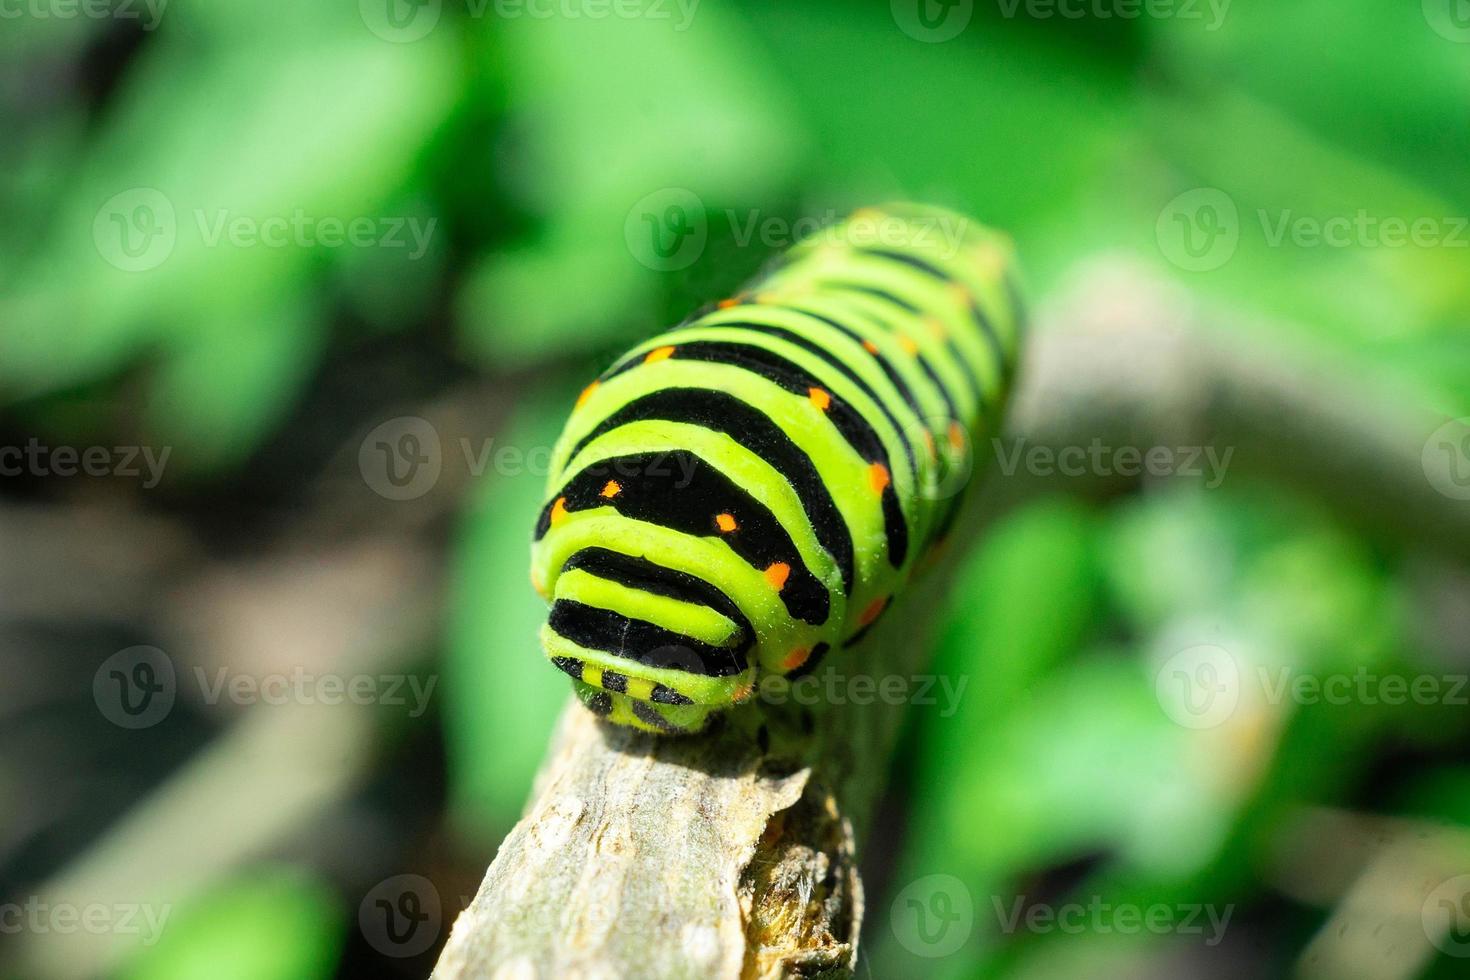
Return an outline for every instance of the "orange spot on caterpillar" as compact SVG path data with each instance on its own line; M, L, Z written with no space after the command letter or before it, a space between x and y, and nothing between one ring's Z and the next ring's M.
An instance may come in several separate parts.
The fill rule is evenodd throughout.
M737 703L746 700L751 694L754 688L754 679L752 678L736 689L732 693L732 700Z
M869 465L868 472L869 481L875 494L880 496L892 481L888 468L882 463L874 462Z
M817 387L809 387L809 397L812 403L820 410L825 411L829 408L831 401L830 395L824 389Z
M602 383L598 380L594 380L581 391L575 403L574 408L581 408Z
M952 448L957 452L961 452L966 448L967 437L964 427L957 421L951 421L948 427L948 440Z
M649 352L644 359L644 364L655 363L670 358L675 352L676 348L673 346L661 346Z
M889 601L887 597L874 600L863 611L859 619L860 626L866 626L871 624L883 610Z
M864 339L863 344L864 348L871 354L876 355L879 353L879 349L875 342L870 339Z
M567 518L568 514L566 507L566 498L564 497L558 497L553 506L550 518L550 525L556 526Z
M782 662L782 668L786 671L791 671L801 666L807 660L811 653L811 649L806 647L800 647L791 651Z
M917 356L919 349L917 342L907 336L900 336L899 341L900 347L911 356Z
M942 321L934 317L928 317L923 321L926 327L937 340L944 341L948 336L948 331Z
M777 591L782 590L790 574L790 566L783 562L776 562L766 568L763 574L770 585Z
M717 302L717 308L722 310L731 308L740 304L741 301L737 298L727 298Z
M610 479L601 490L601 496L607 499L611 499L617 496L621 492L622 488L618 482Z
M737 529L738 525L733 515L726 513L720 513L715 516L715 522L717 526L722 533L728 533Z
M936 442L932 433L926 427L922 432L923 438L928 454L932 460L937 454Z

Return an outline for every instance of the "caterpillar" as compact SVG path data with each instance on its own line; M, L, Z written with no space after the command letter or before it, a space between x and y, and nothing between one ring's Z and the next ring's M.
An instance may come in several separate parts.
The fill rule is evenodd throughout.
M552 454L547 497L535 527L530 578L551 607L540 637L547 658L570 677L583 705L616 723L663 734L696 733L718 712L748 700L764 676L800 677L815 670L829 654L858 646L928 554L936 551L955 522L978 439L997 430L1011 383L1023 320L1010 240L945 209L897 203L863 210L798 244L736 296L713 304L627 353L581 392Z

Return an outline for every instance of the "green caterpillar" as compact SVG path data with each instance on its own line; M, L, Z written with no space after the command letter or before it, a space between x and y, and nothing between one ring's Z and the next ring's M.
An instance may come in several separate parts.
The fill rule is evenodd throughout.
M538 520L532 552L532 584L552 605L540 638L549 659L572 677L583 704L616 722L660 733L699 732L713 713L751 698L759 676L810 673L828 654L857 644L951 527L963 495L953 489L972 468L971 445L998 426L1009 388L1023 320L1009 240L950 212L916 204L864 209L791 250L753 286L632 350L582 392L553 453L546 504Z

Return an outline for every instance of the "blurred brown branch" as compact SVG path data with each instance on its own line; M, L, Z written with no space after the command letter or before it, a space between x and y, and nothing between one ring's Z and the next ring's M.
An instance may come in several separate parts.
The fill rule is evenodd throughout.
M1129 260L1097 259L1074 272L1073 282L1046 307L1027 354L1028 373L1018 393L1011 429L1018 439L1052 448L1090 446L1093 440L1141 448L1207 446L1230 454L1224 484L1260 476L1298 489L1381 540L1394 544L1407 538L1427 550L1470 556L1470 505L1438 490L1452 478L1450 458L1425 450L1431 439L1450 419L1427 404L1435 394L1381 371L1371 374L1290 325L1202 305L1195 294ZM1134 481L1114 480L1124 490Z

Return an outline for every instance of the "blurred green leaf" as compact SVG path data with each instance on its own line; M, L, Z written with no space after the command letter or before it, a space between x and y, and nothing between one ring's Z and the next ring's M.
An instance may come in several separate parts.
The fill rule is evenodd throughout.
M37 245L31 262L5 271L10 287L0 294L0 390L31 396L113 373L147 354L162 351L178 370L164 375L163 408L151 417L161 441L215 433L240 441L218 457L236 459L263 432L263 420L282 410L311 369L328 327L314 306L320 275L344 248L388 248L390 223L408 216L382 213L412 179L415 154L449 109L454 67L445 35L410 46L386 44L362 28L338 37L301 36L280 43L201 55L186 35L162 35L146 49L50 221L32 232ZM341 244L333 228L357 221L371 224L370 245ZM213 427L190 432L195 411ZM179 376L198 367L197 379Z
M311 980L328 975L338 956L342 940L342 912L331 890L302 870L258 868L219 885L184 908L172 910L157 945L143 947L122 973L124 980L272 980Z
M785 104L739 14L728 7L694 6L686 23L679 5L646 3L647 12L662 10L669 19L647 15L606 18L506 18L484 33L485 57L506 58L513 83L509 108L517 141L498 175L539 222L536 234L480 261L459 304L466 347L492 365L512 366L572 349L588 350L634 322L647 327L661 283L658 263L647 264L643 248L627 236L645 234L640 209L662 216L667 205L677 205L690 224L705 221L703 207L752 207L783 187L795 161L809 146L807 134L785 113Z
M1231 4L1217 30L1205 30L1180 18L1145 18L1141 26L1149 35L1161 66L1194 98L1228 87L1284 109L1306 129L1353 153L1371 158L1459 202L1461 211L1470 203L1470 178L1460 164L1470 151L1470 129L1465 126L1464 106L1470 95L1470 73L1465 72L1464 48L1434 29L1435 3L1343 3L1338 0L1303 0L1289 4ZM1314 170L1305 166L1291 175L1310 196ZM1446 18L1453 5L1441 4Z
M533 463L484 479L464 518L457 540L451 599L452 614L444 667L445 715L453 813L460 830L473 840L492 844L519 814L548 743L550 732L570 690L566 677L547 664L539 645L539 629L546 616L546 604L534 593L528 578L531 532L544 499L547 473ZM517 448L522 459L546 461L572 399L572 392L558 388L555 395L543 394L521 408L496 445Z
M802 122L822 148L821 192L844 207L902 196L944 204L1016 235L1030 278L1043 288L1076 256L1077 238L1069 234L1065 254L1053 247L1052 224L1072 225L1076 209L1093 196L1114 198L1124 166L1141 136L1132 76L1110 57L1069 43L1055 44L1016 20L976 20L961 37L946 43L925 43L902 33L887 4L844 6L840 17L818 4L781 3L765 6L756 22L775 55L802 112Z
M952 590L946 624L938 643L934 663L935 672L972 676L965 720L980 721L1024 693L1026 685L1078 650L1093 625L1098 610L1097 520L1083 505L1062 497L1031 502L991 530L980 547L961 565ZM936 738L967 725L928 719ZM945 760L947 753L940 752L933 757Z

